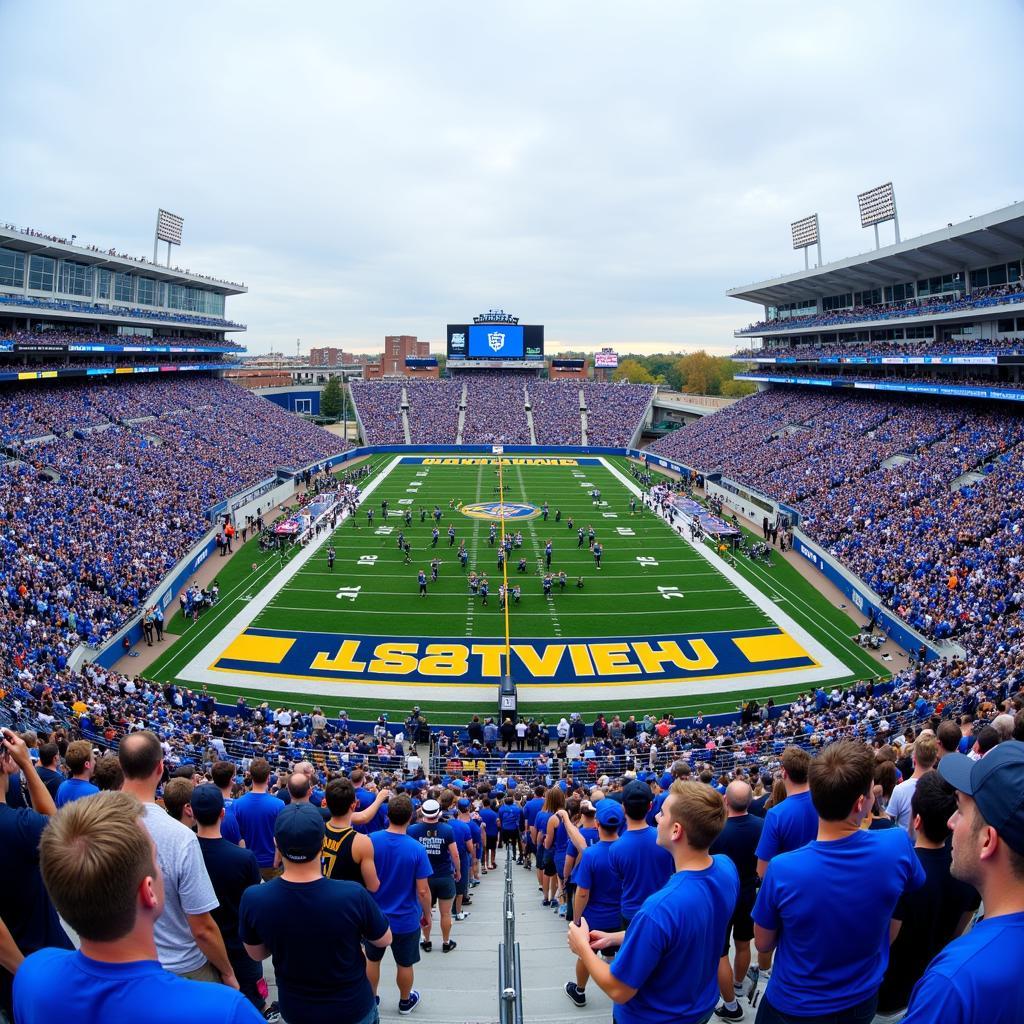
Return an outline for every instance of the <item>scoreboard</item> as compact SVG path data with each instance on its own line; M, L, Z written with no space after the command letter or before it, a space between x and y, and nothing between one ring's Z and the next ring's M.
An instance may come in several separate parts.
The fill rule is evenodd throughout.
M540 325L523 325L500 310L477 316L471 324L447 324L447 360L452 367L486 367L539 368L543 366L544 352L544 327Z

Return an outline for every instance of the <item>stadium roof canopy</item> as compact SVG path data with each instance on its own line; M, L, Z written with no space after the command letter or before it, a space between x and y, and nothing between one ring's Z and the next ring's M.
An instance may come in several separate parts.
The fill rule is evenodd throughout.
M796 273L729 289L727 295L764 305L774 306L812 297L867 289L1019 259L1024 251L1024 201L927 234L873 251Z
M190 285L226 295L238 295L249 291L246 286L185 270L162 266L145 259L134 258L101 251L94 248L54 241L43 235L35 235L0 226L0 247L58 259L71 260L94 267L100 267L120 273L132 273L159 281Z

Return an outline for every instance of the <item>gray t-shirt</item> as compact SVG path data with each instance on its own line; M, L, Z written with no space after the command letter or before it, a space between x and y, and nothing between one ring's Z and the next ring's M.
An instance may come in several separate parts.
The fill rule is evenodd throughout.
M203 966L207 959L195 942L187 917L211 911L220 906L207 872L197 837L188 827L174 819L159 805L148 802L145 806L145 823L154 841L164 882L165 900L164 910L155 923L154 933L160 963L167 970L179 975L191 972Z
M911 832L913 818L911 802L916 789L918 780L912 777L896 785L894 789L886 809L888 814L896 820L899 826Z

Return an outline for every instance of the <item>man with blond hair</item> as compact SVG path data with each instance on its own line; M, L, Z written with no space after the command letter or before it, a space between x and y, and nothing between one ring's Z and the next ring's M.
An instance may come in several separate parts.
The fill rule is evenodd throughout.
M160 967L153 929L164 908L164 883L154 842L145 825L145 806L125 792L107 792L67 805L54 818L40 841L40 865L45 885L60 914L81 938L80 951L46 948L28 956L17 973L14 986L15 1017L20 1024L46 1024L65 1017L81 1024L135 1019L143 1014L148 1024L175 1024L186 1019L195 1024L260 1024L263 1018L236 990L184 980Z
M934 769L939 757L939 745L934 735L930 731L921 734L914 742L912 754L914 769L912 776L897 785L894 789L886 808L887 814L896 820L897 824L909 832L913 830L912 798L918 782L923 775Z
M657 842L672 855L675 871L664 886L647 897L625 932L591 931L585 917L569 926L569 946L582 962L593 981L615 1002L615 1024L697 1024L709 1018L718 998L718 967L723 941L740 891L736 868L726 856L709 856L708 849L725 826L726 812L718 792L699 783L675 781L657 818ZM595 951L622 945L610 966Z

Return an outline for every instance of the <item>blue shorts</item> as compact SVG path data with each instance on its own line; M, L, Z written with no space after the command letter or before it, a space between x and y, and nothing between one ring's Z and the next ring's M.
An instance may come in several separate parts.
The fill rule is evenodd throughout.
M381 962L388 948L390 948L397 965L401 967L410 967L416 964L420 959L419 941L421 933L419 927L415 931L400 933L392 933L392 942L390 947L377 947L367 942L363 943L364 951L368 960L372 962Z
M432 906L439 900L453 900L456 895L456 884L453 876L446 875L444 876L433 876L428 879L428 885L430 890Z

